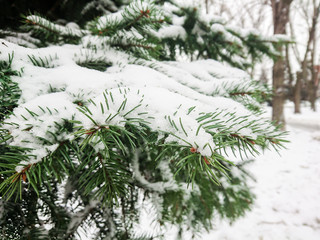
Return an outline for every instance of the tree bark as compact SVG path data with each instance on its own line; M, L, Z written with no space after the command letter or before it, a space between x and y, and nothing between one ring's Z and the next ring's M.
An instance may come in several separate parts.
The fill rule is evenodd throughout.
M283 110L285 98L285 59L281 58L274 62L273 71L273 97L272 104L273 108L272 113L272 120L276 122L277 124L281 124L284 129L285 123L284 112ZM290 7L292 0L283 0L279 1L275 0L271 0L271 4L272 8L273 16L274 34L286 34L286 26L289 21L289 17ZM277 48L278 52L283 52L283 46Z
M305 77L303 70L302 72L298 72L297 75L296 79L296 83L294 87L294 98L293 96L294 102L294 113L301 113L300 107L301 99L302 82L304 77Z
M314 81L308 83L308 99L311 105L311 108L314 112L317 111L316 106L317 95L318 85L315 79L314 80Z
M311 54L311 73L312 73L310 81L307 82L307 89L308 99L311 105L311 109L314 111L316 111L316 103L315 105L316 99L316 95L317 89L316 84L318 76L318 71L316 71L316 68L314 64L315 62L316 41L316 38L314 37L313 42L313 46ZM314 36L315 36L316 34L316 30L315 28Z
M310 101L311 107L312 110L315 111L317 110L316 107L317 93L319 86L320 65L317 65L313 67L314 74L313 75L312 81L308 82L308 100Z

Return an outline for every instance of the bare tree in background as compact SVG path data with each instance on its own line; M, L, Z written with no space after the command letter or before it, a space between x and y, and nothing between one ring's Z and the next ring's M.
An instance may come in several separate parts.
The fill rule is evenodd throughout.
M280 124L285 125L284 111L285 93L285 67L286 63L284 58L281 58L274 62L273 71L273 97L272 104L273 108L272 113L272 120ZM286 34L286 26L289 21L290 6L293 0L283 0L279 1L275 0L270 0L273 14L273 18L274 34ZM277 51L281 52L283 51L283 47L278 47Z
M207 9L209 9L209 13L218 15L224 17L229 23L240 27L244 29L256 29L264 34L268 35L272 34L272 26L271 21L272 17L272 13L269 2L271 0L244 0L240 1L228 0L230 1L222 0L204 0ZM257 65L257 62L252 61L252 66L247 69L248 72L252 78L261 78L256 75L260 75L264 70L265 76L263 77L269 77L268 71L270 68L270 66L261 65ZM210 6L215 6L211 8Z
M314 0L305 1L295 2L295 8L301 12L302 17L305 21L307 25L308 31L307 40L304 54L302 59L300 56L299 51L296 45L292 45L293 51L297 61L300 65L301 70L297 73L297 77L296 82L294 88L294 101L295 105L294 112L297 113L301 113L300 105L302 96L301 95L303 85L305 86L307 98L311 104L311 108L316 112L316 104L317 92L319 85L319 74L320 66L315 64L316 58L315 56L316 52L316 42L317 24L319 20L320 14L320 3ZM290 26L291 34L292 38L296 38L294 29L292 19L290 21ZM287 59L289 60L289 56Z
M237 8L237 12L231 11L230 6L228 11L224 11L225 15L227 15L229 21L235 21L243 27L247 27L248 23L252 27L262 30L266 27L266 19L271 22L271 18L273 21L273 34L286 34L286 26L289 21L290 6L293 0L249 0L244 3L240 1L234 1L233 5L242 6L241 8ZM273 91L274 95L272 103L273 107L272 116L273 120L280 124L285 124L284 111L284 103L286 98L285 83L286 59L281 58L274 62L272 73L273 83ZM220 2L221 9L226 5L225 1L216 1ZM283 52L283 47L280 47L276 50ZM254 68L250 74L253 75ZM271 8L265 6L267 5L271 6ZM226 6L223 10L228 9ZM270 8L272 12L270 15Z
M274 34L288 34L293 39L297 40L297 44L290 44L277 50L283 52L284 57L275 62L273 68L272 73L274 93L272 119L284 125L285 121L283 109L285 100L289 99L295 102L295 112L300 113L300 103L301 99L307 100L311 103L311 107L315 112L316 108L317 91L319 90L320 64L317 59L317 37L320 33L317 29L320 26L316 24L320 21L320 0L246 0L240 1L210 0L204 0L208 11L215 14L222 15L231 23L237 24L244 28L255 28L267 34L272 34L272 29ZM256 73L264 73L263 78L269 77L271 72L268 65L259 66L248 70L251 76L256 76ZM215 2L214 8L210 8L213 1ZM287 26L289 20L290 28Z

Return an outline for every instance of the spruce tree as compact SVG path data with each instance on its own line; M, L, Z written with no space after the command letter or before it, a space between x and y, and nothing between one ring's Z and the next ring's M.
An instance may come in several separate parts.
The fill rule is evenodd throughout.
M91 239L165 239L165 226L172 224L178 226L180 238L185 230L195 234L212 228L212 219L224 218L234 221L250 209L254 196L246 183L250 176L245 169L245 160L253 158L267 148L278 150L285 141L284 134L270 121L261 117L261 103L271 94L267 88L252 80L244 71L233 67L245 69L264 55L276 58L275 44L281 44L281 37L264 37L253 31L247 31L229 26L221 18L208 16L192 4L179 4L174 1L133 1L127 5L121 5L119 1L93 1L84 8L84 14L98 4L113 11L103 11L103 15L87 22L79 27L76 23L58 24L38 15L25 16L22 32L3 30L0 51L0 109L0 169L1 173L0 228L1 239L75 239L80 229L92 228L96 230ZM140 233L135 228L141 209L147 202L155 213L154 220L162 230L153 235Z

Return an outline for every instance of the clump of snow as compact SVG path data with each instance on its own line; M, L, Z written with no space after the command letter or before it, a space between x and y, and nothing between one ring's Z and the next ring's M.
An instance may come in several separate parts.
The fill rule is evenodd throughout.
M97 23L98 29L103 29L107 27L108 25L109 24L122 21L123 19L123 11L120 10L115 13L109 14L110 15L105 15L99 18L98 21L98 25Z
M35 38L31 37L31 33L22 33L5 30L0 29L0 34L4 35L5 36L4 39L8 41L13 43L31 48L36 48L36 45L41 43L40 40Z
M186 38L186 33L185 29L181 26L175 25L170 25L172 26L162 27L156 34L157 37L162 39L166 38L170 38L175 39L179 38L183 40Z
M208 24L215 23L224 24L226 23L226 19L224 17L212 14L213 13L208 14L201 12L199 15L199 19L204 22Z
M172 23L173 25L182 26L184 23L186 19L186 17L184 16L179 16L173 15L172 18Z
M194 1L192 0L173 0L173 4L174 3L178 5L183 8L192 8L200 5L196 5Z
M223 25L215 23L216 24L211 25L211 30L214 32L219 32L224 33L225 31L225 29Z
M78 24L74 22L68 22L66 25L67 28L73 29L80 30L80 28Z
M138 16L142 13L139 11L145 11L149 10L150 5L150 1L148 0L146 1L133 1L124 9L118 10L117 12L104 15L95 20L95 24L98 30L108 29L110 26L114 26L121 23L125 22L127 18L132 18L132 16ZM131 20L135 22L135 19Z
M40 17L36 15L31 15L26 18L28 22L29 21L30 21L34 23L39 23L42 25L51 27L48 27L54 31L58 32L62 35L68 35L80 37L89 32L78 29L80 28L75 27L75 23L68 26L63 26L56 24L54 24L45 19Z

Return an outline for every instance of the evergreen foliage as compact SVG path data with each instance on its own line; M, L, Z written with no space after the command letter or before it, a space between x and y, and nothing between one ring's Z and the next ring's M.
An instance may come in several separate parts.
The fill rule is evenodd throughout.
M4 239L74 239L81 229L96 228L94 239L165 239L164 230L153 235L137 232L135 228L142 206L150 203L155 213L155 223L163 227L170 223L178 226L180 238L184 231L191 231L195 236L204 229L211 230L213 218L221 217L233 221L250 209L254 197L246 183L250 176L245 169L245 162L233 163L231 158L250 159L267 148L277 150L282 147L284 133L269 121L261 117L260 104L270 94L266 87L252 80L243 71L229 67L208 58L222 61L244 69L263 55L273 57L279 55L274 49L274 44L281 44L281 38L265 38L256 33L233 28L217 18L210 18L192 5L181 5L173 1L133 1L128 5L120 7L120 1L92 1L82 10L85 12L100 4L109 8L102 16L88 22L81 28L72 22L62 26L38 15L25 16L24 34L7 31L1 32L6 36L1 42L0 53L0 144L1 199L0 206L0 231ZM186 57L195 61L189 62L176 61Z

